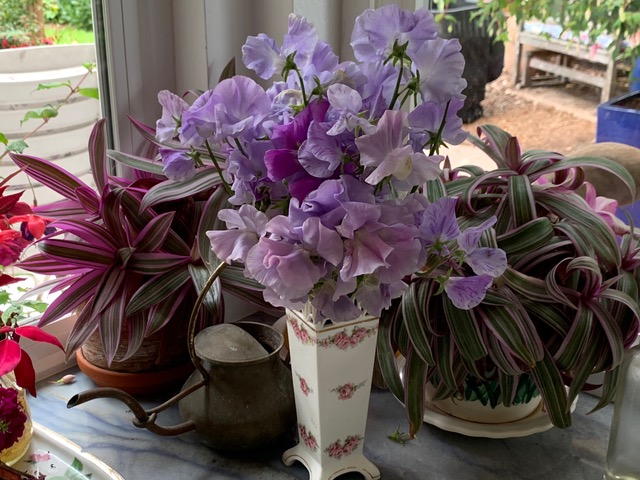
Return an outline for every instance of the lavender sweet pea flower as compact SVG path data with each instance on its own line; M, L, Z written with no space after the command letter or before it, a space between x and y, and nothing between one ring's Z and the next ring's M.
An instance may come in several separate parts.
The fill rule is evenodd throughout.
M362 108L362 99L359 93L355 90L343 84L333 84L327 88L327 97L333 110L333 115L337 117L334 124L326 133L331 136L338 135L346 130L351 131L358 125L366 132L372 131L372 126L368 121L358 116Z
M222 141L228 137L250 139L260 137L265 133L260 130L260 123L270 114L271 102L264 89L253 80L247 77L236 76L229 79L224 80L217 85L214 90L214 96L220 99L215 105L215 124L216 130L214 136L216 142Z
M342 147L344 143L340 137L332 136L328 133L331 126L328 122L319 122L313 121L309 127L307 140L302 143L298 152L298 159L303 168L312 176L320 178L327 178L332 176L338 167L342 164L343 156L343 152Z
M245 261L245 265L248 275L266 287L270 288L277 298L283 301L297 300L306 297L320 279L326 274L325 266L315 264L311 258L311 253L301 245L272 239L267 237L262 237L257 244L248 253Z
M418 152L422 150L431 143L432 135L439 131L442 122L444 118L445 123L442 133L442 140L447 143L453 145L457 145L461 143L468 137L468 133L462 129L463 121L456 113L464 106L464 97L452 97L447 110L447 103L426 102L419 105L412 111L409 114L407 119L410 130L410 137L413 145L414 151ZM447 111L447 115L445 119L444 117L445 110Z
M211 248L218 258L228 263L232 261L239 261L244 263L249 250L258 243L260 237L265 234L268 220L265 214L257 210L251 205L242 205L239 210L225 209L221 210L218 215L219 219L225 222L228 230L216 230L206 232L211 244Z
M448 297L457 308L467 310L475 307L481 303L485 297L488 289L492 284L493 278L488 275L480 275L471 277L451 277L446 281L444 289Z
M187 152L182 150L174 150L161 148L159 151L163 164L163 172L165 176L171 180L178 181L186 180L194 176L196 172L195 164L192 158L188 156Z
M490 228L496 223L496 218L492 217L480 225L468 228L458 236L458 246L466 252L465 261L477 275L488 275L492 277L498 277L503 274L507 266L507 260L506 253L502 250L497 248L483 247L477 247L483 232Z
M380 118L388 108L392 97L399 70L390 63L376 62L374 63L366 63L359 65L360 73L366 77L366 82L359 88L363 101L363 106L364 110L369 112L369 118Z
M215 105L221 100L219 96L215 95L210 89L198 97L194 103L183 113L182 120L182 124L178 131L180 141L183 145L192 146L201 146L207 140L215 134Z
M360 161L362 165L375 168L364 181L375 186L388 176L392 176L400 182L395 185L406 191L413 186L435 178L440 174L438 163L443 159L439 158L428 159L423 153L415 153L410 145L404 145L405 134L407 130L405 126L406 113L396 110L387 110L383 115L378 124L375 132L356 138L356 144L360 152Z
M284 38L282 49L278 47L273 39L264 34L260 34L256 37L250 36L242 48L243 62L248 68L254 70L262 79L270 79L275 73L279 73L283 70L287 56L295 52L294 60L298 68L302 68L308 64L316 48L318 37L315 27L305 18L295 14L290 14L288 21L288 32ZM326 60L326 58L318 56L318 60Z
M245 66L250 69L256 72L258 76L266 80L270 79L275 73L279 73L282 69L284 65L284 59L281 55L280 49L272 38L262 33L257 36L249 36L242 48L242 59Z
M424 210L421 224L419 226L422 240L427 247L435 244L439 242L444 242L455 239L460 235L460 231L455 213L455 208L457 203L457 199L452 197L443 197L428 205Z
M351 37L351 43L356 59L362 62L367 62L385 60L391 52L394 44L402 45L408 42L407 52L410 54L421 47L425 42L436 37L437 29L435 21L432 14L424 9L413 12L400 9L396 4L389 4L374 10L367 10L357 17Z
M389 307L393 299L401 295L406 290L407 286L404 282L398 281L391 284L382 283L374 276L366 276L360 283L354 295L355 298L363 310L374 316L379 316L383 310Z
M437 38L426 42L412 55L413 67L420 75L419 89L423 101L431 101L439 103L445 102L455 95L460 93L466 86L466 82L462 78L465 62L461 50L461 45L457 39L447 39Z
M183 112L187 110L190 106L183 99L167 90L163 90L158 93L158 100L162 108L162 116L156 123L156 137L158 141L165 142L174 138L178 133Z

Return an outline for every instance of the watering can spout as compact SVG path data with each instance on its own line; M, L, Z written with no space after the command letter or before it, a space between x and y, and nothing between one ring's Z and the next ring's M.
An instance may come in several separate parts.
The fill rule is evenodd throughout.
M67 408L72 408L98 398L112 398L120 401L126 404L130 409L134 416L133 423L136 427L144 428L156 434L164 436L173 436L195 430L196 427L194 422L189 420L174 426L161 426L156 424L157 414L175 403L185 396L204 386L205 382L199 382L188 389L181 392L164 403L158 406L148 410L144 409L137 400L127 393L117 389L100 387L82 392L71 397L67 403Z

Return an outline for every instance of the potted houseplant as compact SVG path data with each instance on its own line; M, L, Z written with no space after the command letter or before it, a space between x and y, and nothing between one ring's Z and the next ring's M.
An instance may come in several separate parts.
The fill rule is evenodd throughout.
M38 342L45 342L63 348L57 338L35 326L22 323L28 312L36 303L12 298L17 293L3 290L3 311L0 317L0 462L11 465L21 458L29 446L33 429L25 391L36 397L36 376L30 356L19 343L22 337ZM9 181L18 171L3 180L0 184L0 262L2 270L13 265L19 258L22 253L35 239L43 236L47 230L47 220L34 214L30 206L19 201L22 192L4 195ZM0 276L0 287L16 284L25 279L2 272Z
M12 154L13 160L30 176L64 196L64 200L38 208L39 213L55 221L56 232L37 242L40 252L20 262L20 267L31 272L57 276L52 288L63 291L49 306L39 322L44 326L71 312L80 311L67 343L67 355L76 352L80 366L99 384L123 388L133 394L149 393L181 383L193 368L188 356L187 325L192 305L208 275L209 250L203 232L215 224L217 211L226 200L217 174L205 168L189 181L168 180L161 167L152 160L113 153L118 158L128 158L131 163L145 167L146 172L132 167L132 178L121 178L107 173L103 120L93 130L89 143L91 166L98 193L76 177L48 161L32 156ZM223 320L223 308L219 283L204 299L205 308L199 312L199 326ZM225 280L228 291L235 289L232 270ZM144 125L136 124L142 131L149 131Z
M430 386L436 401L456 395L460 398L478 394L480 386L487 387L482 394L492 404L512 405L517 394L536 387L553 424L561 428L571 425L570 406L593 372L606 372L600 408L611 400L623 351L633 343L639 330L638 287L638 238L630 229L615 219L615 202L597 199L589 187L585 199L575 192L583 183L585 166L601 168L618 177L634 195L635 183L627 171L611 160L590 157L564 158L558 153L539 151L521 153L516 138L495 127L479 127L481 138L469 137L497 163L497 170L486 172L477 167L464 167L451 171L447 181L432 181L428 193L434 204L446 203L446 211L455 212L460 226L450 224L448 230L439 228L424 269L413 276L409 290L381 319L378 356L386 383L407 408L412 435L418 431L423 419L425 385ZM507 254L507 268L493 281L484 298L468 295L462 304L449 296L447 286L452 278L465 278L476 269L473 250L497 246ZM400 381L395 356L398 351L407 359L403 368L404 386ZM486 227L488 221L494 225L479 236L477 223Z

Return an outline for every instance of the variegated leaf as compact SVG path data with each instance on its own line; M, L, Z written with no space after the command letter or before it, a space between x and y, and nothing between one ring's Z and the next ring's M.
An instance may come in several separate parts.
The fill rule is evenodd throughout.
M138 311L144 310L165 299L172 293L176 291L190 279L189 273L184 267L180 266L163 274L158 275L149 280L145 283L135 292L126 308L126 315L128 316Z
M222 182L214 167L203 167L197 169L195 175L188 179L179 181L167 180L152 187L145 195L140 206L140 212L159 203L179 200L211 189L221 184Z

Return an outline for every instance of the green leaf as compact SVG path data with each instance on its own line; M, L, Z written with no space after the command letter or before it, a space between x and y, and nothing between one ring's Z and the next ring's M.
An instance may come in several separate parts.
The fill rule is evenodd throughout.
M404 402L408 416L410 429L409 433L412 439L422 427L425 405L424 397L426 374L426 370L427 366L418 355L416 355L414 350L410 349L406 358L404 382L405 384Z
M93 98L99 100L99 93L98 88L79 88L77 92L77 93L86 97Z
M481 359L487 355L487 351L483 341L479 326L471 310L464 310L456 308L451 301L446 295L442 295L442 298L446 319L456 344L463 357L473 361Z
M6 136L1 132L0 133L0 143L4 143L2 144L6 145L8 144L8 140Z
M108 150L106 155L110 158L127 166L150 173L161 175L163 175L163 168L162 164L156 161L146 158L123 153L112 150Z
M620 251L614 235L610 227L598 215L591 211L585 201L579 197L548 192L540 192L537 196L538 203L548 210L561 218L571 219L571 221L581 225L585 229L589 231L591 236L591 243L596 252L598 258L604 265L607 270L615 270L620 265L621 259Z
M621 365L613 369L606 371L604 375L604 381L602 387L602 392L600 400L596 406L588 413L594 412L602 408L608 404L613 400L615 396L620 375L620 371Z
M542 247L553 238L553 226L550 220L546 217L541 217L525 223L503 235L497 236L498 247L505 251L508 256L535 251Z
M213 284L206 294L203 303L207 309L211 317L214 321L211 323L221 323L223 320L224 309L222 301L222 297L221 282L219 277ZM199 296L210 275L209 270L203 265L197 265L189 264L189 272L197 293Z
M69 80L65 82L55 82L41 83L37 85L36 91L64 87L72 88L70 80Z
M587 308L581 302L575 315L570 329L568 333L564 338L560 346L554 355L556 363L561 370L566 371L571 370L576 367L578 362L581 361L581 354L588 346L588 341L591 334L593 323L593 311Z
M435 367L436 363L430 345L430 337L429 333L425 327L424 311L417 304L417 294L418 282L414 282L409 287L401 299L402 311L402 315L410 340L414 347L416 352L424 362Z
M236 66L235 57L232 57L225 67L223 69L219 77L218 83L222 82L223 80L228 79L236 75Z
M529 177L525 175L518 175L514 176L510 176L508 180L508 197L512 220L516 228L528 223L536 218L536 213L534 197Z
M30 119L38 119L47 120L54 117L58 116L58 110L54 107L49 105L41 109L28 111L20 122L20 126Z
M571 419L565 387L560 373L553 359L545 348L545 354L543 360L539 361L534 368L530 370L541 393L546 409L553 424L557 427L562 428L568 428L571 424Z
M380 318L377 341L377 360L385 383L392 393L400 402L404 402L404 388L397 370L396 361L396 353L392 343L392 332L394 327L394 323L398 321L397 316L398 300L395 300L390 308L382 312Z
M86 69L91 73L92 73L95 71L96 65L94 62L86 62L81 65Z
M201 192L209 190L221 184L221 180L214 167L203 167L196 170L195 175L188 179L179 181L167 180L152 187L143 197L140 208L142 211L161 202L167 202L189 197Z
M543 354L542 345L535 327L526 313L515 308L484 306L477 308L478 313L489 330L503 342L508 348L512 352L520 359L529 365L533 365L542 358Z
M23 153L26 148L28 148L28 144L23 140L19 139L21 140L16 140L11 142L7 144L6 149L11 152L15 152L20 154Z
M155 276L144 284L135 292L126 308L125 314L128 316L134 313L148 308L157 303L166 299L169 295L177 290L189 280L190 276L188 270L181 266L163 274Z

